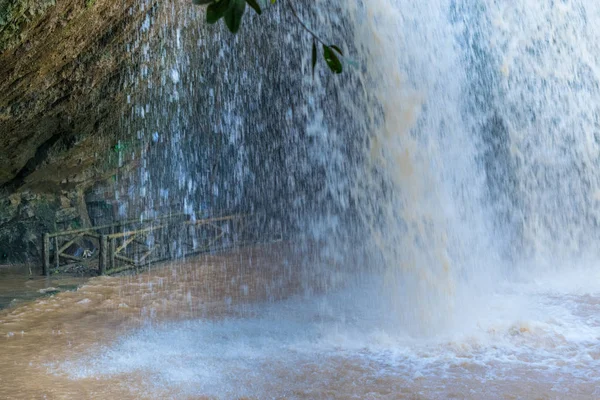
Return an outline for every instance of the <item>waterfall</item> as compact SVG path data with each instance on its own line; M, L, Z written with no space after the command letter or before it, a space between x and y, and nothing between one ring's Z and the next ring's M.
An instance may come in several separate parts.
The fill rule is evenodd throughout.
M523 0L511 5L478 1L436 1L418 2L390 0L350 5L357 49L364 59L364 76L382 108L382 118L370 130L371 145L368 171L381 171L389 196L372 196L373 191L362 192L372 238L384 257L391 300L400 308L395 314L403 315L402 325L443 326L445 317L466 308L478 294L493 291L499 279L515 279L525 271L549 275L597 257L598 214L598 141L595 134L598 114L594 99L598 96L596 33L590 22L600 9L586 2L566 1L543 4ZM364 179L374 176L365 171L359 175Z
M248 11L239 35L231 35L222 24L206 26L203 10L182 1L150 8L133 53L137 60L131 114L124 119L130 140L142 142L139 203L148 212L163 208L190 213L198 217L211 212L263 212L295 232L294 239L324 241L328 258L348 261L360 253L362 260L349 268L359 277L366 273L378 275L389 319L418 334L440 330L475 296L492 290L498 279L514 278L523 270L544 271L561 263L594 256L597 237L599 174L593 172L598 162L597 113L594 99L598 92L596 33L591 25L600 8L581 1L556 1L544 5L522 0L510 5L473 0L377 0L340 2L318 1L310 5L298 4L301 17L331 43L341 43L348 57L343 76L332 76L322 64L312 78L309 53L312 39L299 29L285 2L266 9L261 18ZM317 267L328 270L327 261Z

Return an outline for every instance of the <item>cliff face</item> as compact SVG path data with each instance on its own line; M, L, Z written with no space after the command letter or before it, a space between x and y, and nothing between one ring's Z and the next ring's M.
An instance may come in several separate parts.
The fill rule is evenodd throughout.
M39 234L57 227L88 224L84 194L116 173L118 167L113 150L120 136L120 118L126 109L127 75L134 67L131 62L134 58L127 47L136 37L140 20L152 9L142 11L133 0L0 0L0 262L37 258Z
M92 168L98 152L104 151L114 142L123 102L121 91L128 56L124 46L131 40L135 17L129 13L131 1L99 0L64 0L56 3L52 0L1 0L0 25L0 146L0 186L9 190L30 188L37 191L54 191L71 188L85 181L97 179L98 169Z

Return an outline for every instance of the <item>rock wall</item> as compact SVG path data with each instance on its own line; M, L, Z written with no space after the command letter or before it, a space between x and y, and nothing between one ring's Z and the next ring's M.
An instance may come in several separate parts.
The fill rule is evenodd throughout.
M142 6L132 0L0 0L0 262L17 262L39 259L39 237L44 232L66 227L78 227L91 224L85 199L95 185L110 186L112 178L123 168L130 168L115 151L121 135L121 117L127 109L126 94L129 90L127 77L136 69L134 53L128 47L138 36L140 21L153 11L153 4Z

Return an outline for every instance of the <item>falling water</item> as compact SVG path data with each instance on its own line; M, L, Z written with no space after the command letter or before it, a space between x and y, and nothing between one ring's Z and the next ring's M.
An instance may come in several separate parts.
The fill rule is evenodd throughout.
M358 1L341 6L324 1L299 10L302 17L333 43L342 43L350 59L345 76L332 78L322 67L314 79L310 74L308 54L311 39L301 32L292 33L287 27L296 23L287 6L270 9L269 19L248 17L243 34L233 37L222 27L207 27L202 21L203 13L186 5L172 5L155 13L141 42L142 67L134 75L139 93L125 124L144 145L139 191L145 212L175 205L185 212L262 212L288 227L296 242L319 241L325 244L324 256L345 262L360 254L363 265L346 267L358 272L346 284L365 273L375 273L386 295L389 320L396 320L397 327L421 333L438 328L451 311L458 276L475 274L478 258L472 254L491 247L481 239L487 227L483 207L484 175L478 166L477 137L471 117L464 112L464 84L468 79L458 42L459 28L450 22L451 4L398 5L392 2L366 6ZM325 263L312 269L332 269Z
M593 51L578 44L594 42L585 22L593 14L588 6L567 1L542 7L524 2L503 7L478 1L433 1L421 2L382 0L375 2L317 3L299 9L301 16L331 42L342 43L350 60L342 77L331 77L322 67L313 79L309 66L310 36L288 28L296 23L287 6L269 8L266 19L248 15L241 35L233 36L222 26L205 26L201 10L179 2L150 10L132 54L139 69L133 70L132 114L123 120L130 139L142 143L141 175L135 184L139 199L128 206L149 213L167 209L200 217L210 213L264 213L296 239L325 241L328 257L349 260L351 252L360 252L363 262L358 271L379 273L391 317L399 327L421 333L442 329L458 306L456 301L493 288L494 282L560 259L565 263L593 252L597 179L591 174L594 112L589 103L594 91ZM574 55L567 62L561 54Z
M274 275L262 302L240 306L225 298L228 309L222 318L195 313L197 299L175 284L177 274L196 277L206 266L185 261L185 267L174 268L170 290L158 289L147 298L176 302L187 322L160 323L160 318L149 316L147 324L92 352L47 364L49 371L77 382L93 378L122 381L144 395L237 397L348 398L352 396L382 398L419 393L429 397L530 397L536 394L573 398L598 397L600 346L598 243L600 139L598 135L600 5L584 0L494 2L479 0L321 0L297 5L301 17L327 41L341 45L347 57L343 76L333 76L321 64L313 78L310 66L310 37L300 30L284 0L259 17L247 12L240 35L232 36L222 25L206 26L202 9L181 2L141 2L147 16L130 48L134 67L129 78L131 113L123 117L123 143L132 144L128 157L139 158L139 175L132 183L119 176L122 191L130 195L123 213L186 212L198 218L215 213L251 213L268 215L268 229L281 229L292 257L300 291L274 296L277 285L293 288ZM288 256L267 250L289 272ZM101 281L78 294L90 297ZM238 284L225 268L226 286ZM142 283L122 283L124 293Z

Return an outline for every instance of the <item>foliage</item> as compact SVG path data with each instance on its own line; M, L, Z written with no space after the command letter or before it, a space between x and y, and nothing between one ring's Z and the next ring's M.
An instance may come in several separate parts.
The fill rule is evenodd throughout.
M244 13L248 4L257 14L262 15L261 3L267 1L274 5L277 0L191 0L194 4L206 6L206 20L208 24L214 24L223 19L228 29L234 34L239 31ZM322 45L322 55L327 65L333 73L340 74L343 70L343 66L339 56L343 57L343 53L339 46L327 44L305 24L299 16L291 1L287 2L294 16L304 30L308 32L313 38L312 51L312 67L313 75L318 59L318 44Z

